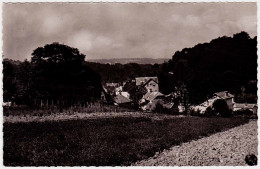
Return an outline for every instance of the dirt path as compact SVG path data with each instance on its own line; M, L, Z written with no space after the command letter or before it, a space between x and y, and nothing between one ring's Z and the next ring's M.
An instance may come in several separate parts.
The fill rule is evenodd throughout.
M245 162L245 156L250 153L257 155L257 148L258 144L257 137L257 121L255 120L244 125L236 127L226 131L214 134L208 137L186 143L184 143L179 146L172 146L169 150L165 150L161 153L154 156L146 160L143 160L136 163L135 166L242 166L247 165Z

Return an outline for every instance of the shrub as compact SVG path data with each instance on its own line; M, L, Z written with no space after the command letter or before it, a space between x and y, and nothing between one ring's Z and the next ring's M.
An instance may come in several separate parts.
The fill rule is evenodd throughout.
M190 115L193 116L201 116L200 111L198 109L197 111L193 109L188 110L190 111Z
M253 112L251 110L247 109L241 109L243 110L239 110L235 111L235 114L240 115L245 115L249 116L253 115Z
M215 111L210 107L207 107L207 108L204 114L205 117L209 117L216 116L217 115Z
M213 109L215 112L217 116L218 114L222 117L231 117L231 111L230 111L228 106L225 100L221 99L216 100L213 104Z
M240 109L242 110L238 110L234 112L234 116L246 117L247 118L252 118L256 119L257 117L257 115L254 115L252 111L248 109Z
M154 108L153 112L167 114L178 115L179 113L178 109L170 109L165 107L160 103L158 102L156 105L155 110Z

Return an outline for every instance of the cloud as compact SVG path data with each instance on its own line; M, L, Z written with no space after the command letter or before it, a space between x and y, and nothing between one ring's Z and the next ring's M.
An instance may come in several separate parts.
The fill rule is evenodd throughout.
M95 46L98 47L102 48L103 47L108 46L112 44L112 40L106 37L102 36L99 36L95 38L94 43Z
M239 26L241 30L247 30L247 32L248 32L252 35L254 35L257 28L257 23L256 19L257 20L256 16L245 16L241 17L238 23L238 27Z
M87 53L90 51L101 50L99 49L105 48L118 47L119 47L122 45L117 43L113 44L113 41L107 37L103 36L99 36L94 34L87 30L82 30L72 35L67 39L67 43L73 47L74 47L78 48L81 52L86 53Z
M59 32L63 25L62 26L62 22L60 18L56 16L50 16L46 18L45 18L42 25L42 30L41 30L43 34L50 35L52 35Z
M3 53L7 58L23 60L29 57L33 49L48 43L57 42L63 43L77 48L89 58L102 58L131 57L170 58L176 51L187 47L191 47L199 43L209 42L214 38L221 36L231 36L236 33L243 31L248 32L251 37L256 36L257 32L256 26L257 18L256 3L151 3L47 3L27 3L23 4L3 4Z
M84 30L84 31L77 32L74 34L68 39L67 40L68 44L79 49L81 51L85 52L91 49L92 47L92 43L93 35L89 32Z

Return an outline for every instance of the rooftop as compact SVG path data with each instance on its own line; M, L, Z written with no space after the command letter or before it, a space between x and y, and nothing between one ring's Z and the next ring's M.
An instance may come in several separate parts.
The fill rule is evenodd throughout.
M149 80L151 79L158 83L158 78L156 77L137 77L135 78L136 82L136 85L140 85L144 84Z
M117 95L114 99L115 102L119 104L131 102L131 100L121 95Z
M149 101L153 100L158 96L163 96L163 94L159 92L148 92L142 97L146 100L151 100Z
M253 107L257 107L257 104L253 104L241 103L235 103L234 106L234 108L242 108L240 109L247 108L252 109Z
M227 91L221 91L223 92L218 92L213 95L215 95L223 99L232 98L234 98L234 95L231 94Z

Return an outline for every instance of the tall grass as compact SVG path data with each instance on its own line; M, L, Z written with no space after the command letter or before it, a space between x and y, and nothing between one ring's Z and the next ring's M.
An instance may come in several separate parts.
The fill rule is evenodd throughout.
M76 112L79 113L88 113L107 112L128 112L137 111L132 109L117 106L104 104L98 103L87 103L89 104L80 105L76 105L68 107L54 106L45 107L31 108L27 106L18 106L4 107L4 116L11 116L9 115L18 116L24 115L41 116L51 114L64 113L71 114Z
M77 120L54 122L45 122L39 123L35 122L27 123L4 123L3 131L4 133L4 165L7 166L108 166L131 165L131 163L153 156L157 152L175 145L195 139L236 126L246 123L248 119L230 118L211 118L189 117L159 120L152 120L148 118L141 117L137 118L131 117L116 117L118 118L99 119Z

